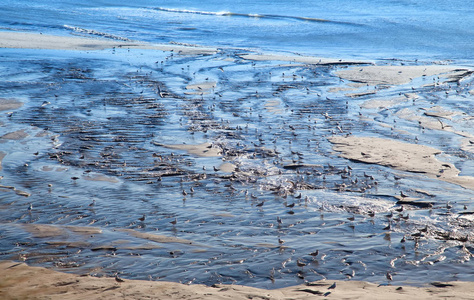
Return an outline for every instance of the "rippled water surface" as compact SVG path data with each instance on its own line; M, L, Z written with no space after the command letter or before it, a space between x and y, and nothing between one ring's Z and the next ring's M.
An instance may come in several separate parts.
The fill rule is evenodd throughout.
M359 107L374 95L350 98L332 88L344 84L333 73L346 65L325 65L313 66L275 62L257 62L241 59L242 50L225 50L214 55L189 56L157 51L115 49L93 52L10 50L2 49L1 53L3 78L1 82L2 97L23 102L23 107L2 113L2 132L24 132L18 139L2 138L0 150L7 154L2 161L0 247L3 259L13 259L70 272L109 276L118 272L125 278L164 280L192 283L234 283L267 288L277 288L325 278L365 280L386 284L385 273L392 272L394 282L417 284L437 280L472 280L472 221L466 212L472 211L473 191L417 174L338 158L327 138L335 134L375 135L426 144L444 150L447 158L466 174L472 173L472 153L457 149L458 137L449 133L423 134L417 123L394 118L394 113L406 106L428 107L437 103L456 109L470 109L468 86L473 80L468 77L457 86L458 92L447 97L443 89L426 88L419 91L420 101L393 107L374 116L373 123L365 118L373 113ZM396 205L400 190L432 203L432 208ZM377 97L392 96L413 91L410 84L379 90ZM168 145L201 145L216 156L197 155ZM457 128L472 132L470 122L453 123ZM451 231L450 239L441 237Z
M472 9L463 1L298 1L176 1L158 2L88 1L84 4L71 1L7 1L0 3L0 29L113 40L206 45L220 48L213 55L184 55L180 53L121 48L95 51L0 49L0 258L17 260L62 271L108 277L118 272L120 277L206 284L233 283L266 288L277 288L320 279L352 279L387 284L386 272L391 272L394 284L421 284L432 281L473 280L473 191L425 175L342 159L327 139L334 135L374 136L430 146L442 150L437 159L455 165L462 175L473 176L473 109L472 74L448 83L434 75L417 78L407 84L376 87L340 79L336 71L368 65L339 63L310 65L284 61L252 61L241 58L243 54L265 52L365 60L383 65L453 64L473 68ZM423 116L437 105L457 114L441 120L455 131L424 128L416 120L400 117L405 108ZM400 98L411 99L381 108L363 106L366 100ZM396 204L401 191L423 202L416 206Z

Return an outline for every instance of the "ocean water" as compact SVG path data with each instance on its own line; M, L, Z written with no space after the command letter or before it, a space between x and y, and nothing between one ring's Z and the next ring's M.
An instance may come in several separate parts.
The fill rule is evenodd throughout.
M424 0L420 1L368 0L343 1L339 0L317 1L138 1L87 1L79 3L75 1L15 1L7 0L1 2L0 27L6 29L37 31L65 35L103 33L120 38L166 43L171 41L221 47L254 48L270 51L287 51L314 55L379 59L395 58L427 60L471 60L474 49L473 37L474 9L464 1Z
M386 273L391 272L394 284L425 284L432 281L474 280L473 265L474 195L472 190L419 174L346 160L335 154L327 138L340 131L376 136L429 145L444 151L439 159L453 164L465 175L474 175L474 157L464 137L447 130L425 130L415 121L396 116L403 110L428 111L437 105L458 113L444 123L473 136L472 74L455 83L444 83L436 76L427 76L410 83L382 89L354 98L345 95L346 84L333 73L346 65L305 65L293 63L243 60L240 55L251 52L301 54L335 58L362 59L383 64L450 63L472 68L474 10L464 1L170 1L5 1L0 2L0 29L156 43L178 43L216 47L221 50L213 55L187 56L160 51L123 48L87 51L0 49L0 98L15 99L24 103L20 109L0 112L0 151L5 152L0 173L0 259L14 259L73 273L143 279L209 284L234 283L267 288L277 288L322 279L354 279L387 284ZM206 142L226 154L222 157L200 157L178 149L169 149L166 144L200 144ZM360 108L364 101L376 98L394 98L404 94L417 96L417 100L404 102L381 111ZM396 204L400 191L430 203L432 208ZM28 134L19 140L5 139L3 134L20 130ZM216 87L201 93L187 85L213 83ZM234 175L223 168L229 161L240 168ZM375 91L374 87L354 86L359 93ZM176 238L170 243L155 235Z

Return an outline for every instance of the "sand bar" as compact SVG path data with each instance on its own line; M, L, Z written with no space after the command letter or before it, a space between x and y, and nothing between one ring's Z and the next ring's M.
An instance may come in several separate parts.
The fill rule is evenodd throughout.
M31 267L25 264L12 261L0 261L0 298L5 300L14 299L59 299L63 300L72 299L319 299L381 299L471 299L474 292L474 285L469 282L457 282L433 283L424 287L396 286L381 286L371 283L356 281L320 281L302 285L272 290L261 289L236 285L215 285L211 287L203 285L191 285L169 282L130 280L124 278L124 282L118 284L114 278L99 278L58 272L40 267ZM336 288L328 289L335 282Z
M168 145L155 143L155 145L160 146L171 149L182 150L186 151L191 154L194 155L201 157L216 157L221 156L221 149L219 148L213 147L212 144L206 142L206 143L199 144L193 145L195 144L170 144Z
M173 51L182 54L192 54L196 55L203 54L213 54L217 52L216 48L196 47L177 45L155 44L150 44L142 42L136 42L120 41L103 39L87 38L72 36L57 36L44 34L4 31L0 33L0 48L10 48L43 49L66 50L80 50L84 51L97 50L101 50L111 48L128 48L145 49L167 51Z
M470 176L457 176L461 172L452 164L438 160L435 155L443 153L440 150L427 146L374 137L342 136L334 136L328 139L332 144L335 151L341 152L340 156L351 160L391 167L395 169L416 173L421 173L433 178L435 178L459 185L469 189L474 189L474 177Z
M357 61L338 59L325 58L309 56L280 55L266 54L247 54L239 56L243 59L258 61L289 61L297 63L312 64L324 65L327 64L372 64L372 62L366 61Z
M440 65L401 66L394 66L375 65L369 66L354 67L347 69L337 71L336 74L338 77L356 82L366 83L370 85L398 85L410 83L412 79L424 76L433 76L438 75L446 78L446 81L455 81L465 76L469 75L472 71L467 68L462 68L454 66Z

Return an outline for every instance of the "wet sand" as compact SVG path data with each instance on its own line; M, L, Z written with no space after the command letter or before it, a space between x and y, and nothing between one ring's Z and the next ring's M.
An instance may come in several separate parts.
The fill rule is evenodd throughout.
M148 74L132 75L134 82L119 82L128 89L123 99L102 97L92 106L76 108L81 102L73 96L61 102L60 87L36 107L11 98L0 99L1 127L0 172L8 165L0 190L8 199L1 205L12 208L12 216L2 224L11 231L12 254L7 258L51 266L81 275L68 274L8 261L0 262L0 298L11 299L24 297L62 299L92 298L133 299L152 297L163 299L216 299L239 298L302 299L325 296L337 299L469 298L473 291L472 282L453 281L459 270L450 270L449 283L430 285L430 278L423 279L424 287L411 287L410 266L435 268L449 256L460 265L462 279L472 281L468 265L472 259L472 193L474 182L469 161L474 150L473 116L463 100L473 94L471 68L434 63L419 65L384 65L371 62L290 55L248 53L222 58L217 49L194 46L166 45L0 31L0 47L86 51L115 48L168 52L158 67L179 54L185 63L170 63L168 76L185 73L166 84L147 78ZM152 250L172 260L170 264L157 269L176 268L174 281L194 283L195 275L179 276L181 269L206 267L230 250L243 248L220 263L231 267L207 282L218 281L213 286L131 280L125 274L125 282L117 283L111 276L112 270L121 270L114 258L117 252L124 261L131 256L147 258ZM163 194L170 203L142 207L132 205L128 195L119 200L114 198L127 182L144 184L132 191L144 205L154 196ZM349 244L353 233L362 241L374 238L370 245L387 242L389 250L380 250L380 260L373 271L359 258L371 260L370 246ZM74 261L88 261L80 256L82 251L98 253L102 265L98 270ZM256 261L265 265L270 252L275 263L262 273L245 262L260 254ZM71 68L66 75L79 83L88 82L91 72ZM253 287L220 284L233 281L231 272L238 273L242 281L252 283L254 276L266 284L253 283ZM56 256L71 257L70 253L50 254L50 247L75 250L71 261L56 263ZM308 243L321 248L319 258L308 258ZM252 226L248 235L225 236L248 225ZM220 239L207 233L220 229L226 244L221 251ZM56 119L47 109L60 113L70 110L72 114ZM29 210L29 202L33 197L48 198L43 202L38 199ZM322 239L298 244L298 238L318 238ZM395 284L388 286L387 272L393 273ZM94 191L79 203L81 191ZM349 280L314 281L335 276ZM341 200L355 195L357 205ZM279 282L284 288L270 289L276 278ZM308 265L303 268L296 264L303 256ZM29 252L30 238L39 249ZM24 182L11 174L28 174ZM206 218L196 212L208 206ZM141 108L130 114L126 109L135 105ZM359 273L369 282L356 281ZM183 266L178 265L181 254L186 260ZM136 279L137 270L125 273ZM142 128L142 124L150 125L151 133ZM60 208L59 219L51 218ZM336 289L327 289L334 282L338 283ZM260 79L270 83L261 88ZM39 217L41 209L51 211ZM203 226L213 223L217 225L208 229ZM373 205L372 198L382 199ZM236 78L225 78L229 72ZM168 136L160 128L171 131ZM264 232L256 238L254 232ZM405 248L405 238L411 244Z
M352 281L319 281L291 287L273 290L267 290L236 285L226 285L218 284L211 287L202 285L191 285L168 282L157 282L137 280L129 280L122 278L124 282L118 282L113 278L101 278L61 273L39 267L30 267L23 263L8 261L0 261L0 297L5 300L14 299L82 299L86 298L91 299L193 299L311 299L319 298L342 299L442 299L450 298L461 299L471 299L474 288L471 282L434 282L424 287L394 286L382 286L366 282ZM335 283L335 288L329 288Z

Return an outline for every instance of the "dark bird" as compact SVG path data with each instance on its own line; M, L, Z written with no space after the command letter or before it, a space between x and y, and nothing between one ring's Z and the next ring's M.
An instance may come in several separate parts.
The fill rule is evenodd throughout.
M279 238L278 240L279 244L281 244L285 243L285 241Z
M184 189L182 192L183 196L186 196L187 194L187 193Z
M410 197L402 192L404 191L400 191L400 196L403 198L405 198Z
M386 278L390 281L394 280L393 279L392 276L390 272L387 272L386 274Z
M177 223L177 218L174 219L174 220L170 222L171 224L176 225Z
M256 206L258 207L262 207L264 205L264 201L262 201L262 202L257 204Z
M115 275L115 281L120 284L121 283L126 282L124 280L117 275Z
M314 252L309 253L309 255L313 256L314 257L318 256L319 252L319 250L317 250Z
M307 265L307 264L299 260L297 260L297 266L299 267L303 267Z
M144 213L143 216L138 219L138 220L143 222L144 220L145 222L146 216Z
M327 288L329 289L335 289L336 287L336 282L335 282L329 287Z
M96 200L92 200L92 203L89 204L89 207L91 207L95 206L96 202Z

